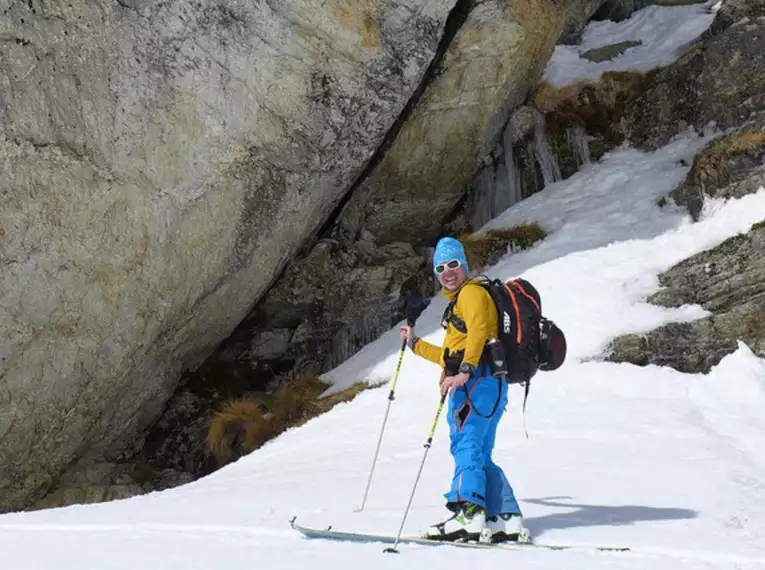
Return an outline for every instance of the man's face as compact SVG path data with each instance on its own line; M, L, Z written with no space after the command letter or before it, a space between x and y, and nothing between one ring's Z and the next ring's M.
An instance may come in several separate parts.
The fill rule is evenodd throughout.
M467 279L467 275L464 267L459 260L453 260L440 264L436 268L436 272L439 281L444 288L450 291L453 291L459 288Z

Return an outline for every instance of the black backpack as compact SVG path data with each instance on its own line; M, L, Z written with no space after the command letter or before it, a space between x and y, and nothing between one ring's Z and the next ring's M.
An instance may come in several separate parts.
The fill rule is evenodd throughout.
M541 298L535 287L525 279L519 278L506 281L480 276L475 281L484 287L493 299L498 311L498 336L504 350L507 369L506 382L511 383L525 383L524 410L531 380L538 370L547 371L555 370L563 364L566 354L566 340L563 331L552 321L542 316ZM467 332L466 324L452 313L457 299L456 295L445 311L442 324L450 323L462 332Z
M508 370L507 382L512 383L520 383L529 381L538 370L547 371L555 370L563 364L566 354L566 340L563 331L551 320L542 315L541 297L535 287L527 280L520 278L503 282L498 279L491 280L487 278L479 282L488 290L498 310L499 339L505 351Z

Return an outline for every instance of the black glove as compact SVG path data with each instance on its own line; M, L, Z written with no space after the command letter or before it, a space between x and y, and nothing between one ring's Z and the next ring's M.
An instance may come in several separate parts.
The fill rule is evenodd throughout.
M413 327L421 314L430 303L430 299L424 299L421 293L416 290L412 290L407 295L405 299L404 310L408 326Z

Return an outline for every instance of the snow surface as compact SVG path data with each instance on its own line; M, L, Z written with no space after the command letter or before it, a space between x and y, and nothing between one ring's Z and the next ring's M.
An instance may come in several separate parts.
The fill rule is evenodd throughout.
M631 70L647 71L655 67L667 65L677 59L693 40L709 27L719 7L719 3L711 6L697 4L671 7L649 6L633 14L631 18L621 22L603 21L590 23L583 32L580 45L558 45L545 71L544 79L553 86L563 86L584 78L597 79L604 71ZM584 52L624 41L641 41L642 45L627 49L623 54L611 60L595 63L579 56Z
M374 388L299 428L289 430L259 450L205 478L178 488L115 502L0 516L1 568L78 570L254 568L377 569L516 566L527 569L765 569L765 363L742 344L707 375L682 374L667 368L602 362L602 356L616 334L647 331L665 322L693 319L706 314L700 307L663 308L647 305L644 299L659 288L657 274L681 260L716 245L765 218L765 189L739 200L709 202L698 224L672 204L660 208L656 203L683 179L693 156L709 139L688 134L652 154L624 148L607 154L601 162L511 208L484 228L513 225L524 220L537 220L551 234L532 249L506 257L488 273L505 279L522 273L541 290L545 312L568 332L569 358L560 370L535 376L526 417L530 438L524 437L520 387L515 387L498 433L495 460L503 466L516 491L530 530L539 542L630 546L631 553L477 551L401 544L399 556L384 555L380 544L354 544L304 540L287 523L295 514L304 525L396 534L424 453L423 445L437 409L437 367L406 352L365 511L355 512L362 498L389 393L389 384ZM403 533L415 534L446 515L442 495L448 488L453 468L445 419L441 417ZM340 389L362 378L379 384L393 376L400 344L395 328L326 376ZM436 343L444 336L437 323L445 302L438 296L418 322L418 333Z

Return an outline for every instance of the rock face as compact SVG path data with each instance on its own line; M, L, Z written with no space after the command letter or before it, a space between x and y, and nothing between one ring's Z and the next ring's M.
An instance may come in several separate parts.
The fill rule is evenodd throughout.
M712 316L688 323L673 323L659 328L644 336L628 335L616 339L609 360L619 362L629 362L639 365L653 364L670 366L680 371L692 373L707 372L725 356L736 350L738 340L744 341L756 355L765 358L765 221L753 227L748 234L734 237L712 250L697 255L677 265L660 277L660 283L664 288L649 300L663 306L676 307L689 303L699 304L711 312Z
M729 131L696 156L686 179L671 195L676 203L686 206L694 219L698 220L706 197L733 198L754 192L765 185L765 114L763 52L757 46L765 37L765 4L759 1L745 2L731 0L724 4L703 40L680 60L654 76L652 85L626 114L633 139L649 147L661 144L686 125L702 128L711 120ZM609 360L640 365L653 364L670 366L685 373L707 372L725 356L736 350L738 341L744 341L760 358L765 356L765 226L764 221L752 227L749 233L732 238L715 248L684 261L660 276L661 290L648 301L661 305L675 307L688 303L698 304L711 312L712 316L687 323L672 323L643 335L628 335L615 339Z
M734 2L731 8L720 12L716 17L711 28L717 32L708 34L676 62L656 74L647 90L632 106L624 118L624 126L628 137L633 143L655 149L664 144L674 135L690 126L700 131L713 122L721 130L739 126L751 118L754 113L765 110L765 51L761 47L765 41L765 5L761 2Z
M559 43L570 44L577 44L581 39L581 31L591 19L602 19L621 20L627 18L633 12L647 5L658 2L650 0L558 0L567 10L565 27Z
M510 111L522 103L547 62L562 31L566 12L553 0L488 0L475 4L452 42L437 73L392 146L373 173L354 193L341 214L337 231L347 236L357 237L362 228L371 233L379 244L401 241L428 243L436 240L442 221L453 209L483 158L489 155L497 142Z
M132 453L142 431L155 420L175 388L182 368L197 365L244 317L286 263L323 222L375 152L420 83L438 45L454 0L282 0L278 2L105 0L0 0L0 391L0 511L21 508L40 496L69 464Z
M720 8L716 17L710 29L710 33L718 34L736 23L746 19L762 17L765 13L765 0L725 0Z

